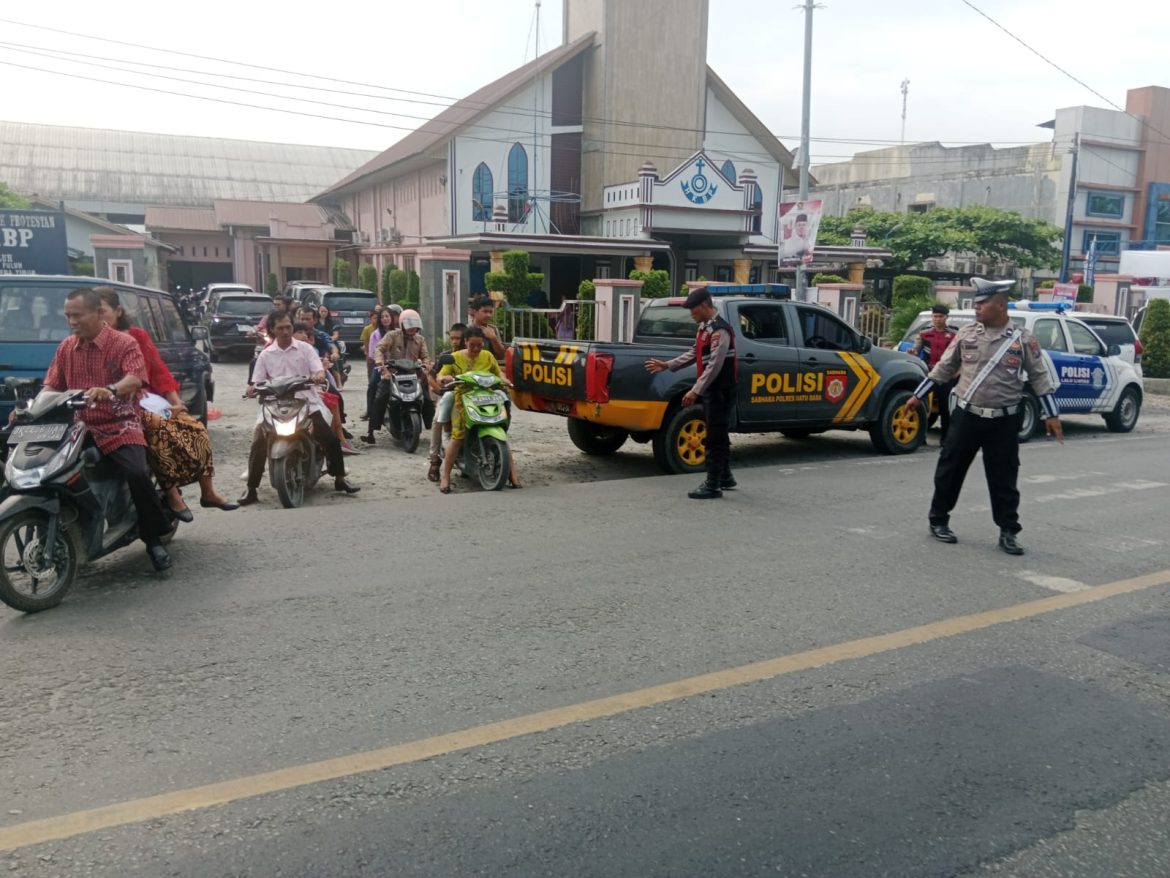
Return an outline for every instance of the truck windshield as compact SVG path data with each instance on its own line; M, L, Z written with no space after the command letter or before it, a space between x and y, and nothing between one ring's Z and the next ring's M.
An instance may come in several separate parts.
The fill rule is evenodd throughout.
M693 339L696 332L696 326L688 309L680 305L649 306L644 310L636 329L635 335Z

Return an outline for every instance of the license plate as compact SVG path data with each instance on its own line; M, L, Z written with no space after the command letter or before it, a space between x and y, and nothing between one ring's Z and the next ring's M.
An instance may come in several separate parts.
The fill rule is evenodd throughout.
M22 425L14 427L9 437L8 444L15 444L23 442L41 442L58 441L63 437L69 426L68 424L59 423L57 424L44 424Z
M247 334L253 331L253 327L249 324L237 324L236 328L239 333Z
M363 318L359 317L348 317L343 319L343 323L346 325L360 325L366 322Z

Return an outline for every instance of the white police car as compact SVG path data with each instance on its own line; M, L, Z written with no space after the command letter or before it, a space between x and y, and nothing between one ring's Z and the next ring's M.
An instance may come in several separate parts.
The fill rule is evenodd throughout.
M1055 395L1062 416L1078 414L1102 414L1109 431L1130 432L1137 423L1144 394L1141 374L1120 356L1117 345L1107 346L1090 327L1071 314L1069 306L1063 303L1040 303L1023 301L1009 304L1011 323L1027 328L1038 340L1048 361L1057 387ZM1030 391L1025 391L1020 429L1020 442L1027 441L1039 429L1041 421L1039 403ZM931 325L930 311L922 311L910 327L897 349L908 352L913 346L917 334ZM955 330L974 320L974 310L952 310L948 316L948 325Z

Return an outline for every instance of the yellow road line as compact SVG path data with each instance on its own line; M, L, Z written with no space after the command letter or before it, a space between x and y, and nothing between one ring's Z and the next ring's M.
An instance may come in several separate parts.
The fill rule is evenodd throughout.
M220 805L257 796L402 765L588 721L610 717L641 708L904 648L1092 603L1170 583L1170 569L1002 608L946 619L889 633L814 649L449 733L383 748L224 781L0 828L0 851L8 851L40 843Z

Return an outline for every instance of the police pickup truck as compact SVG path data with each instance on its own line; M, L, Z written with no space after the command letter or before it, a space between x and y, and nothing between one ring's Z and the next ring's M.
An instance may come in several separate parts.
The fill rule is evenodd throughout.
M832 429L867 430L876 449L889 454L911 453L923 442L925 426L918 413L904 414L899 409L926 373L920 360L899 352L874 348L870 341L821 305L792 302L786 285L709 286L718 312L736 329L737 398L732 417L732 433L778 432L790 438L803 438ZM700 406L682 406L682 398L697 378L694 365L675 372L648 373L644 364L651 357L671 359L693 344L696 328L682 298L649 300L643 310L631 343L579 342L518 338L507 351L507 374L515 386L514 405L522 409L567 417L570 440L588 455L614 454L628 438L652 444L657 464L667 473L695 472L703 469L706 427Z

